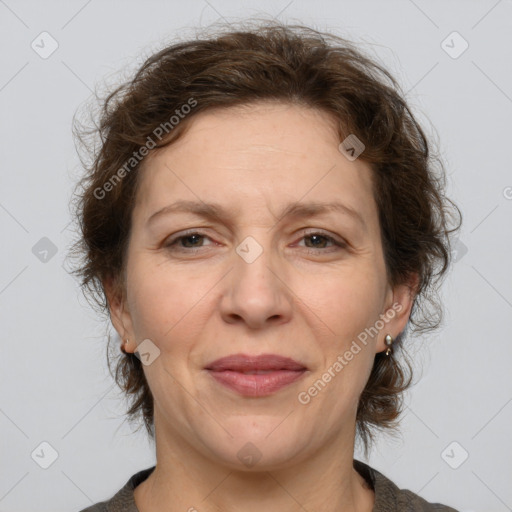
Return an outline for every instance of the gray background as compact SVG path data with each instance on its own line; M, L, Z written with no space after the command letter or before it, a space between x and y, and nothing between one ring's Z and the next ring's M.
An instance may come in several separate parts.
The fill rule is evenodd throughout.
M148 54L176 36L194 36L194 29L224 18L231 22L257 13L333 31L370 48L397 75L414 110L430 134L435 126L449 177L449 192L465 215L456 260L442 291L447 310L443 329L414 341L416 360L423 376L408 395L400 439L381 437L368 462L402 487L464 511L512 511L511 371L512 275L510 269L512 202L512 176L510 165L512 1L414 1L266 0L262 1L196 0L184 2L30 1L0 0L0 127L1 151L0 223L3 246L0 255L0 315L2 330L0 405L0 511L74 511L113 495L133 473L154 464L153 450L142 431L136 435L123 419L123 402L106 369L104 328L63 266L73 233L67 201L80 171L70 131L72 116L100 82L119 79L118 70L131 70ZM44 59L30 45L34 41L41 49L44 30L59 44L56 52ZM51 462L51 449L41 443L48 442L59 456L46 470L40 466ZM53 41L46 39L43 48L48 52ZM470 47L459 56L466 40Z

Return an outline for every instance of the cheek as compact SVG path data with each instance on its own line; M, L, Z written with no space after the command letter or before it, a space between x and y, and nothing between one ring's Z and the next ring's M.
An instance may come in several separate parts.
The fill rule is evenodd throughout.
M183 268L157 263L151 258L142 256L137 260L133 259L128 278L131 318L134 331L137 340L149 339L157 345L162 353L169 353L175 362L189 357L195 349L196 341L205 337L205 326L212 314L212 301L216 291L215 285L219 280L219 276L211 272L205 274Z
M184 322L194 306L201 299L201 290L189 279L178 272L171 272L162 265L157 265L143 257L137 260L132 260L132 265L128 273L128 289L130 300L130 310L134 330L138 339L149 338L158 345L165 339L172 338L176 331Z
M381 311L384 288L383 281L376 268L368 266L364 270L353 268L342 269L342 271L320 277L313 276L300 280L296 284L297 295L316 315L327 335L348 343L368 326L374 323Z
M365 334L365 330L373 326L381 313L384 279L379 273L377 266L367 265L364 271L352 267L322 280L311 278L301 283L301 298L315 314L311 317L325 336L316 336L316 349L322 353L322 363L307 384L316 386L312 393L317 389L322 390L318 394L319 398L313 400L316 404L313 410L319 411L333 406L332 413L338 412L341 419L345 410L356 410L360 395L369 377L375 356L374 347L377 338L372 338L373 334Z

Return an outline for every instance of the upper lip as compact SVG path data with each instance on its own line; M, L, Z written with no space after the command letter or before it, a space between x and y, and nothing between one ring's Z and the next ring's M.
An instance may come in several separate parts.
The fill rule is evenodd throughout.
M290 358L274 354L249 355L243 354L234 354L218 359L208 364L205 369L215 371L223 371L227 370L243 372L243 371L274 370L291 370L298 371L307 369L304 365Z

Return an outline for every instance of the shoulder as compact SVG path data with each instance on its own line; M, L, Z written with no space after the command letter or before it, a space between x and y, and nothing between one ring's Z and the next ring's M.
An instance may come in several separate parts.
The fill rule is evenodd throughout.
M134 489L151 474L151 473L155 468L155 466L142 470L131 476L124 486L111 498L105 501L100 502L90 506L80 511L81 512L139 512L136 506L134 498Z
M409 490L403 489L399 489L394 483L381 473L375 469L360 461L354 460L354 467L369 483L372 487L375 493L375 497L374 512L402 511L413 512L459 512L456 510L446 505L428 502L418 495Z
M82 510L79 512L107 512L108 509L106 507L106 502L102 502L93 505Z

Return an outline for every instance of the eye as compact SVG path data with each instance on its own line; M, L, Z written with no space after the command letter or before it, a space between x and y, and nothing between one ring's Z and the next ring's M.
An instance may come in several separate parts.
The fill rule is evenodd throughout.
M329 235L325 234L321 232L309 232L304 235L301 240L310 240L310 244L313 244L308 246L306 243L306 247L312 247L314 249L305 251L312 254L318 254L324 252L332 252L332 250L323 250L327 248L324 244L331 244L330 248L334 247L334 250L338 250L338 248L344 248L347 246L345 242L340 241Z
M165 245L166 248L172 251L173 250L184 252L198 252L193 249L198 249L205 246L199 243L200 242L208 237L202 233L193 231L173 238L167 243Z
M191 231L172 238L163 246L170 251L174 251L188 253L192 253L199 252L201 248L215 245L214 243L204 244L205 240L211 240L206 234L196 231ZM322 253L329 253L347 247L346 243L324 233L315 231L304 234L300 241L305 240L307 245L303 246L307 248L306 253L318 255Z

